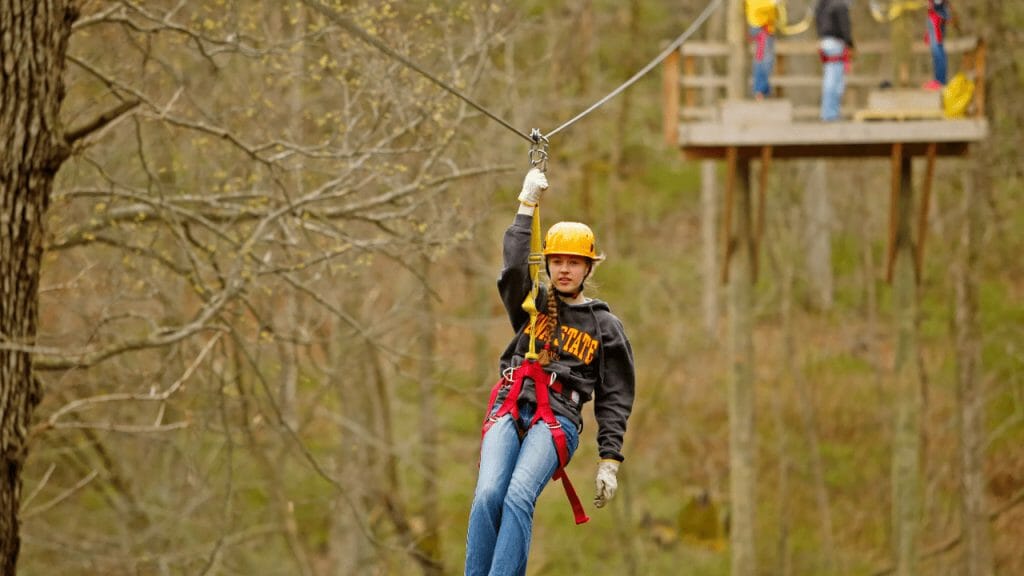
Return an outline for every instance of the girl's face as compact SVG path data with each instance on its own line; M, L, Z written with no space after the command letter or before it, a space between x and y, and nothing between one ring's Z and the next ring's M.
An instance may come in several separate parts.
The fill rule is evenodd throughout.
M555 288L563 294L577 294L590 269L590 261L582 256L554 254L548 256L548 270Z

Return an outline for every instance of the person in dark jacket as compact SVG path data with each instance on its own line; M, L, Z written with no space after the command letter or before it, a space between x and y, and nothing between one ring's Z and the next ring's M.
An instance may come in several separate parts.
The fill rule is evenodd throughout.
M821 120L832 121L840 119L840 106L845 87L845 75L849 70L854 44L849 12L849 0L819 0L815 8L815 21L819 42L819 50L823 64L822 92L820 114Z
M544 239L543 262L550 284L535 286L529 268L534 211L548 183L543 172L533 168L524 180L519 209L503 240L503 266L497 287L515 335L499 359L501 377L492 392L481 445L478 478L469 517L465 570L466 576L525 575L536 499L551 478L564 474L564 466L577 447L582 424L581 407L593 399L600 459L595 480L595 504L599 509L614 497L626 426L634 401L635 375L632 349L622 324L605 302L584 296L584 284L604 256L598 254L593 232L584 223L560 222L552 226ZM531 361L531 318L523 305L536 288L536 297L531 301L538 312L533 329L539 359ZM577 498L574 503L578 523L587 521ZM563 481L572 503L576 495L564 476ZM551 418L540 419L545 410Z

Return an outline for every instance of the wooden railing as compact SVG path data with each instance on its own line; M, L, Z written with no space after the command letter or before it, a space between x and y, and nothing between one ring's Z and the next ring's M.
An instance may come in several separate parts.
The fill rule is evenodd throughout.
M717 103L726 98L727 80L725 72L730 48L726 43L706 42L691 42L684 45L664 61L663 92L666 139L675 134L678 121L714 121L717 117ZM844 117L851 117L856 109L864 105L869 91L889 82L896 86L918 87L932 77L929 47L919 40L910 47L910 65L907 70L901 70L900 79L894 79L888 72L891 68L891 44L886 41L864 41L857 45L851 73L846 78L847 87L842 108ZM817 41L810 40L781 40L776 41L776 64L771 80L774 96L792 99L794 106L794 120L806 120L817 118L821 81ZM958 71L969 72L973 77L984 78L985 44L976 37L947 38L945 45L950 64L950 77ZM974 116L984 116L984 86L980 81L976 87L972 112ZM746 92L750 92L748 74Z

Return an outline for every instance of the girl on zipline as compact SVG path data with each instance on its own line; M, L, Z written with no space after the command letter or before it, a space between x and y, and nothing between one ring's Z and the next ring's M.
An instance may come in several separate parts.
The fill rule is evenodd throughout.
M594 505L601 509L615 494L624 436L634 397L635 376L632 350L621 323L605 302L584 296L584 284L604 256L597 254L593 232L584 223L560 222L550 227L540 253L538 204L548 184L543 171L533 167L525 177L514 222L504 233L503 264L497 287L516 335L500 357L501 378L493 388L483 429L478 478L468 524L465 576L525 575L536 499L550 479L561 479L578 524L588 520L564 469L577 447L582 426L581 407L593 398L600 460L596 473ZM544 263L550 284L542 287L537 280L539 266Z

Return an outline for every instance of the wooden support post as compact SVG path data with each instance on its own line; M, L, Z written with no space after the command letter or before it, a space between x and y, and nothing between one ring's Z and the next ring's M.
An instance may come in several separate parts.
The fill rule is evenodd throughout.
M686 55L683 60L683 77L693 77L697 75L696 66L696 61L695 57L691 55ZM688 87L685 89L684 100L684 104L686 108L692 108L697 106L697 90L692 87Z
M975 56L975 92L974 96L975 104L975 117L980 118L984 118L986 112L985 108L986 100L986 70L987 48L984 39L979 39L976 49Z
M915 256L915 269L917 281L919 284L923 276L923 264L929 207L936 157L937 143L933 142L928 144L927 151L926 170L923 178L921 203L918 218L918 237Z
M776 59L774 76L781 77L785 75L786 71L788 58L783 54L776 53ZM777 98L785 98L784 88L780 86L773 87L774 96Z
M663 88L662 92L663 98L663 132L664 140L667 145L678 146L678 132L680 119L679 108L679 89L680 85L679 68L679 51L675 50L663 62Z
M753 238L752 255L752 280L755 284L758 280L759 266L759 259L760 245L763 237L765 217L765 210L767 194L768 177L772 159L772 154L773 150L772 146L763 146L761 150L761 163L758 187L758 205Z
M722 215L722 225L724 245L722 272L722 283L726 285L729 281L729 265L734 245L732 235L732 225L734 206L734 197L736 184L738 164L738 149L730 146L727 150L727 168L724 205Z
M893 269L895 258L899 209L899 199L901 179L901 169L903 154L902 143L896 143L892 145L891 164L891 182L889 236L888 251L887 249L886 281L891 283L893 276Z

